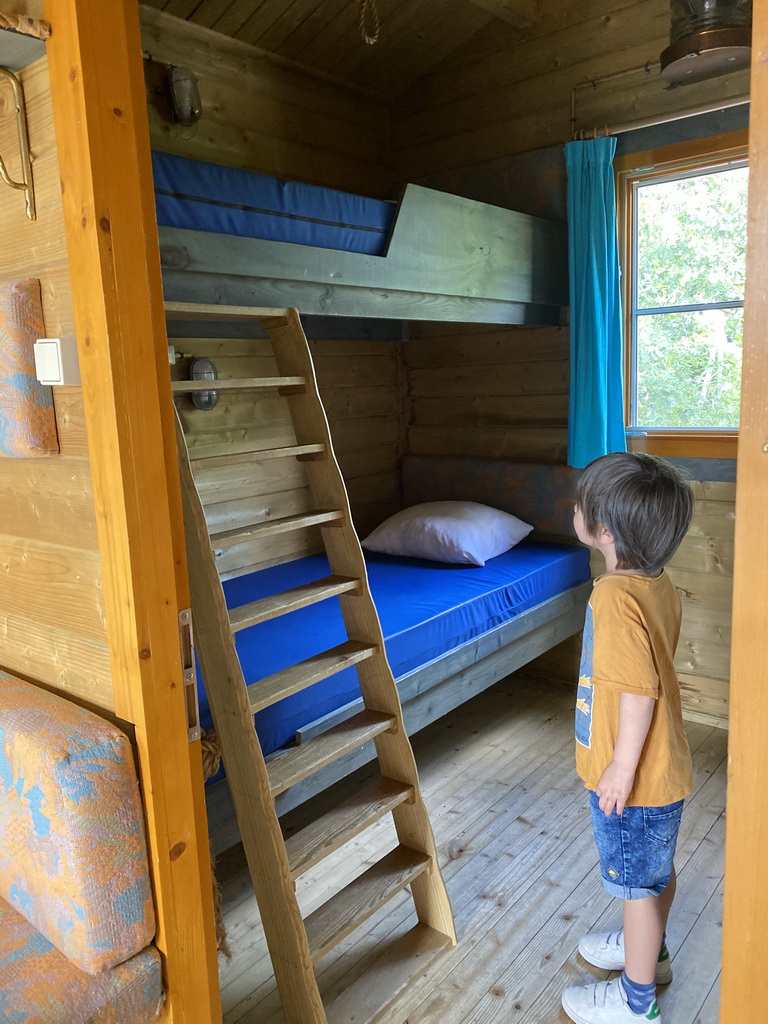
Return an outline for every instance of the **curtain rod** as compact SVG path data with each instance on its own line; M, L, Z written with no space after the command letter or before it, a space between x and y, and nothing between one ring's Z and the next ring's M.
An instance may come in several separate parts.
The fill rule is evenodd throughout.
M591 129L583 129L574 132L574 139L584 140L591 137L595 138L623 134L636 130L647 128L705 114L750 104L750 97L739 97L724 100L720 100L679 111L649 117L632 122L628 122L611 126L597 127Z

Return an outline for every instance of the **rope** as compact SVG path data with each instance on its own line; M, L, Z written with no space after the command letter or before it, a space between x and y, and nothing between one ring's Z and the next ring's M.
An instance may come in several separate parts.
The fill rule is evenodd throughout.
M380 23L377 6L377 0L359 0L359 27L362 38L365 43L371 45L377 42L380 32Z
M219 771L221 760L221 752L215 731L210 730L203 733L201 741L201 745L203 765L203 774L205 780L213 777Z
M22 15L0 12L0 29L5 29L44 40L51 36L51 27L48 22Z
M231 959L232 955L228 942L227 933L223 915L223 894L215 874L215 858L211 853L211 867L213 886L215 925L217 948L227 959ZM201 742L204 780L212 777L218 772L221 761L221 753L215 731L204 732Z

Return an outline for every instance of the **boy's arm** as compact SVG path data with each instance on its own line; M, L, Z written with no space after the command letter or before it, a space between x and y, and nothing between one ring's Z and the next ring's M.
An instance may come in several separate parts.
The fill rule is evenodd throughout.
M599 807L608 818L615 807L618 815L622 813L633 786L635 774L651 723L655 702L653 697L621 692L620 697L618 733L612 760L604 770L595 790L599 798Z

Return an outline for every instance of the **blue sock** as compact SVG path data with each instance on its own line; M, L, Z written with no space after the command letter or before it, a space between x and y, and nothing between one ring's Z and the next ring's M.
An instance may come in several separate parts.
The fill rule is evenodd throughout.
M624 971L621 979L631 1010L636 1013L646 1013L652 1006L655 1000L656 990L656 986L655 982L647 985L639 984L632 981L627 975L626 971Z

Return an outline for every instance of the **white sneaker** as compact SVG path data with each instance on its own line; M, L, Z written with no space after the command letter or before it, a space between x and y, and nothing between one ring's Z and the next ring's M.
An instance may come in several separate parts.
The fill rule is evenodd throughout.
M612 971L623 971L625 967L625 959L623 931L619 930L614 932L595 932L581 937L578 948L581 955L587 962L597 967ZM663 960L658 961L656 971L656 985L669 985L673 977L671 962L667 953Z
M658 1004L655 1000L649 1010L645 1013L637 1014L630 1008L620 977L610 981L599 982L583 986L570 987L563 992L562 999L563 1009L576 1024L634 1024L645 1020L661 1024L661 1016Z

